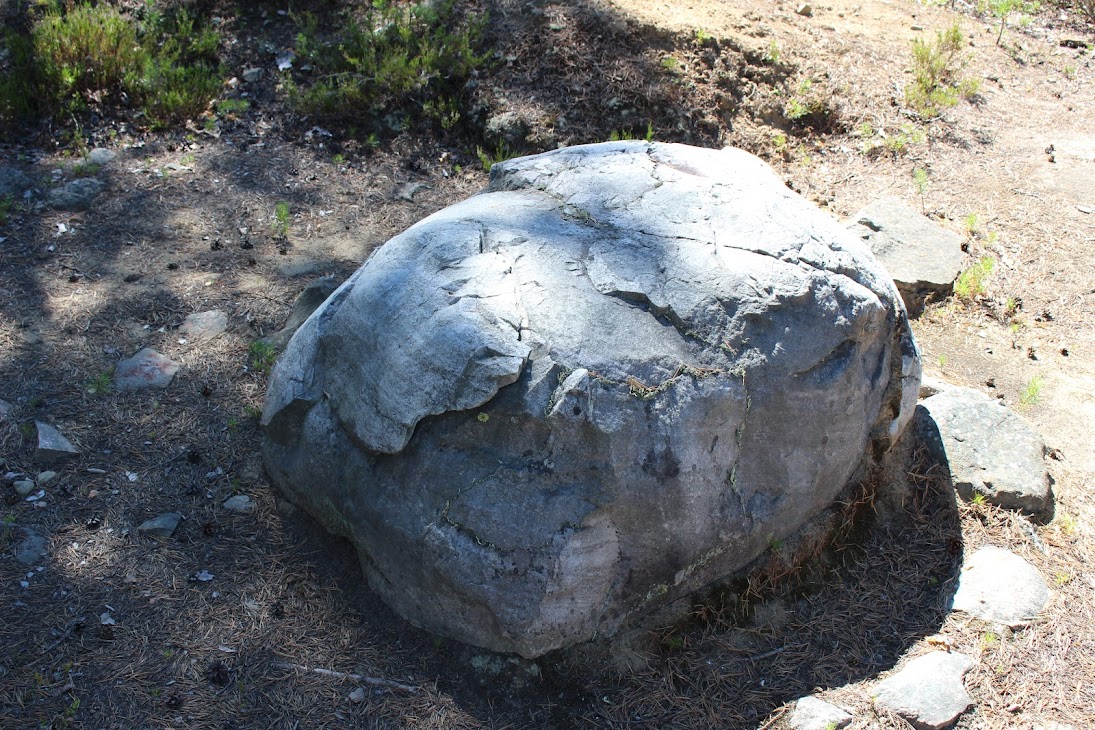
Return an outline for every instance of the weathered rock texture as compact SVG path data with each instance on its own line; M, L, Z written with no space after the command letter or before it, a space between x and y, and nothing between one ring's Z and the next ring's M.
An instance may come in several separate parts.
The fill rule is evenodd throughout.
M330 529L354 541L371 584L399 613L418 625L472 644L531 657L597 636L611 635L626 617L680 598L742 567L832 502L860 466L872 440L884 449L901 431L914 409L919 386L919 359L893 282L854 235L787 189L766 165L744 152L636 142L577 147L497 164L488 192L440 211L385 244L304 323L273 371L263 418L265 463L278 486Z

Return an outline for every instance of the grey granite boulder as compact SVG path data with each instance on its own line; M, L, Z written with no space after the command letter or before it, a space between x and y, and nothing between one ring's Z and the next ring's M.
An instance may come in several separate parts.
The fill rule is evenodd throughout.
M934 652L913 659L900 671L883 681L876 687L875 702L899 714L911 723L914 727L935 730L948 726L974 703L964 687L963 676L976 664L970 657L958 653Z
M920 362L898 294L889 278L856 236L786 188L768 166L745 152L639 142L622 142L565 149L494 165L489 191L434 214L385 244L302 325L272 372L263 416L265 464L279 489L330 529L354 542L371 585L405 618L432 631L489 649L531 657L616 631L621 623L728 576L832 503L875 447L888 448L912 415L919 388Z
M933 294L943 296L949 294L963 264L962 238L957 234L941 227L900 200L893 198L883 198L872 202L847 221L849 228L866 242L894 280L910 312L919 313L927 296Z
M1047 522L1053 516L1053 497L1050 478L1044 459L1045 446L1041 436L1027 425L1022 418L996 400L970 388L950 386L923 400L918 410L917 431L936 458L947 465L956 490L963 499L970 500L976 494L982 495L987 501L1000 507L1017 509Z

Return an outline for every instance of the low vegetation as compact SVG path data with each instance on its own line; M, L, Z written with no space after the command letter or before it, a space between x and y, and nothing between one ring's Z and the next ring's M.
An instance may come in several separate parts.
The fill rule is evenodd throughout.
M218 56L219 35L212 27L196 19L184 6L161 11L151 3L130 14L111 4L66 3L46 2L43 10L31 11L25 32L7 31L2 42L8 61L0 82L0 122L13 123L37 117L66 120L77 118L89 109L136 107L154 128L176 124L202 113L221 88L222 76Z
M979 91L979 81L960 77L966 62L964 51L965 38L957 23L943 31L938 31L934 40L914 39L912 47L913 54L912 81L905 87L905 102L919 116L926 119L938 117L947 109L956 105L962 99L968 99Z
M315 68L309 75L287 75L284 82L292 103L300 111L325 120L365 123L371 128L360 132L399 131L417 118L428 118L444 129L452 129L464 120L464 88L472 73L488 59L479 50L487 17L462 11L454 0L405 5L385 0L375 0L360 17L351 17L338 32L323 32L313 15L304 13L296 40L296 53Z

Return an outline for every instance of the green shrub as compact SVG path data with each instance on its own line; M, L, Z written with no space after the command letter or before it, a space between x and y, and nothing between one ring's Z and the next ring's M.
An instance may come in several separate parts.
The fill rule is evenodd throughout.
M136 104L156 127L176 123L201 113L221 89L221 73L217 57L219 37L215 30L200 22L183 7L164 14L150 4L130 16L111 4L82 2L62 5L52 1L40 15L32 18L28 33L8 32L3 40L10 59L0 84L0 121L12 122L37 116L69 117L78 114L91 102L108 107Z
M351 19L339 33L323 38L313 17L304 16L296 44L297 55L313 63L315 82L301 87L292 78L285 80L291 102L304 113L334 121L369 119L375 121L384 115L422 117L437 121L445 129L454 127L461 118L459 99L472 71L483 64L487 57L476 52L485 26L485 16L458 13L456 0L437 0L429 3L402 5L386 0L373 0L361 19Z
M954 24L948 30L938 32L934 41L927 42L919 38L913 40L913 80L905 88L906 103L922 118L933 118L939 116L945 109L955 106L960 100L975 95L979 89L979 84L976 80L958 78L965 64L963 51L965 39L958 25Z

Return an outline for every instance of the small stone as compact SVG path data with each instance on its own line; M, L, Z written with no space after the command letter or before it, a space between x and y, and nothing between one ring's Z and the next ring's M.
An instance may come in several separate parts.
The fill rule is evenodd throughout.
M243 71L242 75L245 82L250 83L258 82L262 75L262 68L248 68Z
M1053 496L1050 477L1044 461L1045 446L1042 438L1017 415L994 399L970 388L954 386L922 401L915 416L917 433L936 459L948 469L955 489L962 498L968 500L979 494L992 504L1005 508L1020 510L1040 520L1048 521L1053 515Z
M400 199L404 200L408 202L413 202L415 194L420 190L428 187L427 185L421 182L411 182L401 185L396 191L396 196Z
M53 189L48 193L48 202L51 207L64 210L79 211L87 210L95 199L102 191L105 183L94 178L80 178Z
M802 3L796 7L796 13L802 16L811 17L813 13L811 5L807 3Z
M883 681L876 688L875 701L910 721L914 726L936 730L946 727L974 703L965 689L962 677L976 664L970 657L958 653L934 652L912 660L902 670Z
M351 692L348 697L349 701L356 704L363 702L366 698L366 694L363 688L359 687Z
M79 455L79 450L54 427L40 421L35 421L37 432L37 447L35 455L37 461L44 464L64 460Z
M54 482L58 478L58 474L54 471L43 471L38 474L35 481L37 482L39 486L45 487Z
M21 497L25 497L31 494L35 490L36 486L35 482L30 480L20 480L13 483L13 485L16 491Z
M255 502L247 495L236 495L226 500L223 504L224 509L231 511L247 513L253 511L256 506Z
M102 167L108 165L116 159L117 153L112 150L105 148L95 148L88 153L86 158L89 163Z
M14 409L14 405L10 403L1 399L0 400L0 421L3 421L9 418Z
M157 537L170 537L176 529L182 518L182 514L175 512L170 512L148 520L142 523L138 528L138 532Z
M114 377L115 389L121 391L156 388L161 389L167 388L179 367L177 363L151 348L143 348L131 358L120 361L117 366Z
M505 146L514 149L523 145L530 130L529 122L516 112L504 112L491 116L486 122L484 131L487 138L496 144Z
M839 730L850 724L853 715L836 706L812 696L808 696L800 699L796 702L794 711L790 720L790 727L794 730Z
M179 329L180 334L197 339L210 339L224 333L227 327L228 317L225 312L217 310L189 314Z
M28 528L22 528L24 535L22 539L15 547L15 558L20 564L27 565L33 565L39 562L39 558L46 554L48 544L45 538L32 529Z
M962 611L986 621L1002 623L1012 627L1025 625L1038 616L1049 600L1049 590L1044 580L1034 567L1018 555L997 547L985 546L972 555L963 566L952 605L953 610Z

